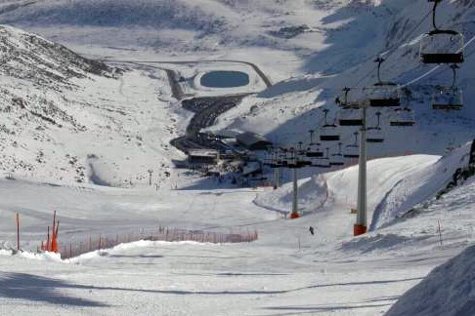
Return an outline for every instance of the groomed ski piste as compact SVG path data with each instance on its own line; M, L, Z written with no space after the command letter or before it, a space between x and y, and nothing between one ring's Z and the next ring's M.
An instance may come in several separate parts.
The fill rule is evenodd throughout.
M473 315L471 276L473 272L473 206L475 202L475 178L458 183L442 196L457 169L467 167L474 134L473 105L473 22L475 6L469 1L445 1L440 12L444 26L465 30L467 59L460 70L459 86L465 89L465 106L459 113L435 112L430 109L430 87L451 81L448 69L421 66L418 56L420 34L430 29L427 2L408 0L243 1L182 0L157 2L153 0L10 1L0 1L0 23L14 26L0 26L3 64L0 75L3 123L0 129L1 158L0 203L0 315L353 315ZM184 134L192 114L181 107L167 71L171 71L188 97L249 94L242 103L220 116L208 131L254 131L282 145L304 140L310 128L319 128L322 106L332 106L335 95L348 83L373 84L374 69L373 57L391 47L383 76L410 86L418 125L407 130L387 127L385 144L371 147L368 180L369 232L361 237L353 237L358 167L349 165L329 172L302 170L299 182L299 205L303 216L295 221L285 218L291 208L291 183L274 191L269 187L241 188L200 177L195 171L174 169L172 161L185 156L168 142ZM97 236L175 227L189 231L238 232L258 231L258 239L250 243L220 243L136 241L62 260L59 254L35 252L51 223L53 210L58 211L60 242L78 242ZM219 91L201 85L200 76L211 71L241 71L250 75L249 85ZM20 213L22 252L16 253L15 213ZM255 65L275 84L268 89L262 76L250 65ZM93 60L84 59L52 42L61 43ZM153 170L153 187L148 185L149 170ZM343 141L352 140L349 130Z
M351 238L354 216L347 206L354 192L349 184L348 191L338 187L354 178L354 167L326 175L319 179L306 179L302 186L321 187L320 194L303 194L306 205L305 217L294 221L284 220L277 214L256 206L253 201L265 201L275 193L243 190L190 191L150 192L92 188L82 190L9 180L2 181L1 197L3 209L17 210L24 214L25 230L33 232L28 223L41 228L49 222L51 205L61 209L62 235L89 234L92 226L103 232L126 228L131 219L145 227L160 223L206 229L258 228L259 240L249 244L203 244L192 242L173 243L141 241L83 255L69 260L61 261L57 255L24 253L13 256L6 250L1 251L1 313L27 313L33 309L40 314L74 314L85 313L115 315L125 315L130 313L188 315L192 314L245 315L318 314L335 313L339 315L369 315L382 314L407 290L419 282L435 267L463 250L474 239L471 210L475 181L469 181L438 199L428 199L424 205L415 205L418 215L404 218L397 207L392 211L401 218L383 223L387 226L359 238ZM470 147L468 143L448 157L422 156L383 159L369 162L370 210L374 208L389 189L407 182L405 199L418 203L412 196L411 175L427 179L419 187L434 198L440 188L434 187L431 175L438 174L439 183L447 184L451 179L444 170L466 165L458 158L467 154ZM2 238L14 240L13 212L2 212ZM84 215L91 209L98 210L94 219ZM316 233L313 237L308 231L309 225L314 225ZM441 224L442 242L439 237L438 220Z

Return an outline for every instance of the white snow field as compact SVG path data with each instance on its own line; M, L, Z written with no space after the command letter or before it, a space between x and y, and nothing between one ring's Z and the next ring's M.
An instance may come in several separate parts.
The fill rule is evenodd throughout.
M419 282L435 266L454 256L474 240L471 205L474 201L475 182L470 181L439 199L428 203L410 216L360 238L352 238L353 215L346 204L354 192L354 187L341 185L356 171L351 168L324 176L331 191L329 201L319 209L309 210L300 220L288 221L277 213L260 208L253 203L257 192L250 190L220 190L208 191L166 190L158 191L112 189L96 187L65 187L11 180L3 180L0 196L2 203L2 240L14 241L14 211L22 213L24 248L34 249L51 219L51 209L58 209L61 228L60 239L81 238L96 234L163 225L220 231L259 230L259 240L249 244L217 244L141 242L123 245L62 262L53 256L26 254L12 256L6 251L1 252L0 303L2 313L28 314L32 309L41 314L78 314L123 315L132 314L187 315L296 315L300 314L323 315L382 315L408 289ZM370 209L397 180L411 173L433 173L435 166L442 166L434 155L373 160L369 170L384 170L386 177L371 176L369 181L378 180L371 189ZM314 237L308 231L309 224L317 229ZM441 221L442 244L439 238L438 225Z
M475 314L475 308L473 300L473 294L472 280L467 278L467 276L473 274L473 268L475 255L473 245L461 254L431 272L427 278L417 286L406 293L395 306L393 306L387 315L391 316L398 315L434 315L438 314L451 315L471 315Z
M3 118L0 133L0 315L384 315L399 298L389 315L472 315L470 282L472 278L471 249L425 278L436 267L457 255L474 242L473 215L475 184L473 178L438 198L457 168L466 167L475 128L474 91L475 3L467 0L445 0L441 5L440 25L462 31L466 38L466 60L459 71L458 84L465 92L465 107L459 112L434 112L430 106L434 85L450 85L451 75L449 67L421 65L418 51L421 34L430 30L430 4L422 0L59 0L0 0L0 108ZM391 111L382 111L386 143L369 147L369 233L356 239L352 236L355 217L349 210L355 206L357 166L349 166L327 173L312 169L300 172L300 206L304 217L291 221L284 216L290 209L290 184L272 192L267 188L223 188L213 180L202 178L195 172L173 168L173 161L185 156L169 144L172 139L184 135L193 113L184 110L171 85L176 79L185 97L249 94L240 105L223 114L209 130L217 133L247 131L261 133L281 146L307 140L308 130L318 129L322 120L321 106L331 107L331 119L335 118L334 98L344 86L360 89L376 81L373 60L379 53L388 59L383 66L384 80L393 80L410 89L409 106L416 111L417 126L405 129L388 126ZM211 244L140 241L62 261L57 254L35 254L56 209L58 213L60 242L86 240L90 237L165 227L222 232L259 231L259 240L243 244ZM212 88L201 85L202 76L213 71L240 71L249 75L249 84L236 88ZM18 211L21 221L21 253L12 256L16 236L15 215ZM351 144L353 129L342 131L343 145ZM456 278L440 279L449 272ZM151 187L148 170L153 170ZM369 122L375 124L373 110Z

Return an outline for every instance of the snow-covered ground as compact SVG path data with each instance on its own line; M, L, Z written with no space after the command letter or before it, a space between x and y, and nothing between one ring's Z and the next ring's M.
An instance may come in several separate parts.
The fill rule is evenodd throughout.
M168 190L154 191L98 188L94 186L81 188L53 186L12 180L3 181L0 196L2 203L2 240L14 241L14 212L20 211L25 248L34 248L51 219L51 209L58 209L61 228L60 239L64 241L96 234L154 227L158 225L222 231L259 230L259 240L249 244L216 244L139 242L85 255L62 263L53 256L23 254L11 257L5 250L0 255L0 305L3 313L26 314L34 308L38 313L63 314L87 313L113 315L139 314L202 315L207 314L232 315L295 315L300 314L373 315L382 314L407 290L424 278L431 269L455 255L474 241L471 207L475 182L471 181L426 206L411 217L403 219L360 238L351 238L353 217L346 204L348 198L354 195L354 187L341 185L351 179L354 168L324 176L332 193L326 206L295 221L286 220L278 213L258 207L254 202L257 192L252 190ZM370 166L388 177L380 177L371 190L371 209L396 181L410 174L431 170L430 165L437 164L437 157L429 156L403 157L373 161ZM308 231L310 224L317 230L314 237ZM439 238L438 224L440 219L442 243Z
M110 315L150 314L163 315L376 315L385 313L404 292L419 282L434 268L473 244L473 210L475 182L471 180L438 199L432 198L445 187L455 169L466 164L467 141L474 139L473 74L472 42L467 41L467 60L460 72L459 85L466 90L466 106L458 113L436 113L430 109L431 85L450 82L450 72L442 67L411 85L410 106L416 110L417 126L406 129L387 127L390 111L383 111L386 143L369 147L371 157L387 157L369 162L369 207L372 232L358 238L351 237L355 216L349 212L355 203L357 166L321 175L308 169L300 174L300 203L305 216L292 222L282 217L290 207L290 185L273 192L253 189L222 189L211 179L199 178L195 172L172 169L172 160L184 156L168 144L171 139L183 135L190 116L175 99L165 70L171 69L184 76L183 89L191 96L217 94L201 86L198 78L209 70L239 70L249 74L251 84L241 89L219 90L219 94L256 93L222 116L212 130L247 130L264 134L281 145L306 139L309 129L317 129L323 117L318 107L331 105L337 92L346 85L365 85L375 82L374 74L361 78L374 68L372 58L391 47L383 76L405 84L434 68L420 65L417 53L419 36L430 29L426 1L293 0L245 1L224 0L130 1L126 0L36 1L0 0L0 22L33 31L76 50L86 56L108 61L109 66L83 58L60 46L14 28L2 27L0 34L2 47L2 113L5 121L1 127L2 172L11 179L0 180L0 248L11 248L15 239L14 213L20 212L23 248L28 252L13 256L6 250L0 250L0 314L87 314ZM57 256L32 254L45 235L53 210L59 211L60 241L79 240L100 234L133 231L161 226L218 231L259 230L259 241L247 244L222 245L189 243L138 242L60 262ZM475 7L471 1L449 1L442 3L442 25L462 30L469 41L475 32L472 21ZM255 64L275 85L266 89L262 76L247 62ZM352 129L342 132L344 145L352 141ZM438 160L447 147L464 146ZM404 299L393 313L415 304ZM148 170L152 170L152 187L148 187ZM315 227L315 236L309 234L309 226Z

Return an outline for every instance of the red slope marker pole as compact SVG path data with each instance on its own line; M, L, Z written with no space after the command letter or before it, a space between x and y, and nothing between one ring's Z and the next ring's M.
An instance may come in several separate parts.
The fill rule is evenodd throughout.
M47 237L47 241L46 245L45 249L46 247L45 251L50 251L50 226L48 226Z

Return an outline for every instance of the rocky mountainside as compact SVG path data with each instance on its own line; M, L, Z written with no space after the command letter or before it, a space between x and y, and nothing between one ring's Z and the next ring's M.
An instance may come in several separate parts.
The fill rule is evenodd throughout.
M0 31L1 64L0 69L0 109L3 118L0 127L0 170L4 174L16 177L34 177L42 181L83 182L96 182L100 184L127 185L145 177L148 169L168 165L168 137L172 138L174 134L169 113L160 106L164 104L156 98L162 93L165 100L169 95L166 76L157 70L156 74L121 69L108 66L101 62L84 58L65 47L35 35L11 27L1 26ZM145 137L152 127L156 129L156 135L160 137L149 140ZM122 169L123 163L133 166ZM132 155L138 159L133 163ZM167 124L159 124L163 119ZM129 147L125 155L124 147Z

